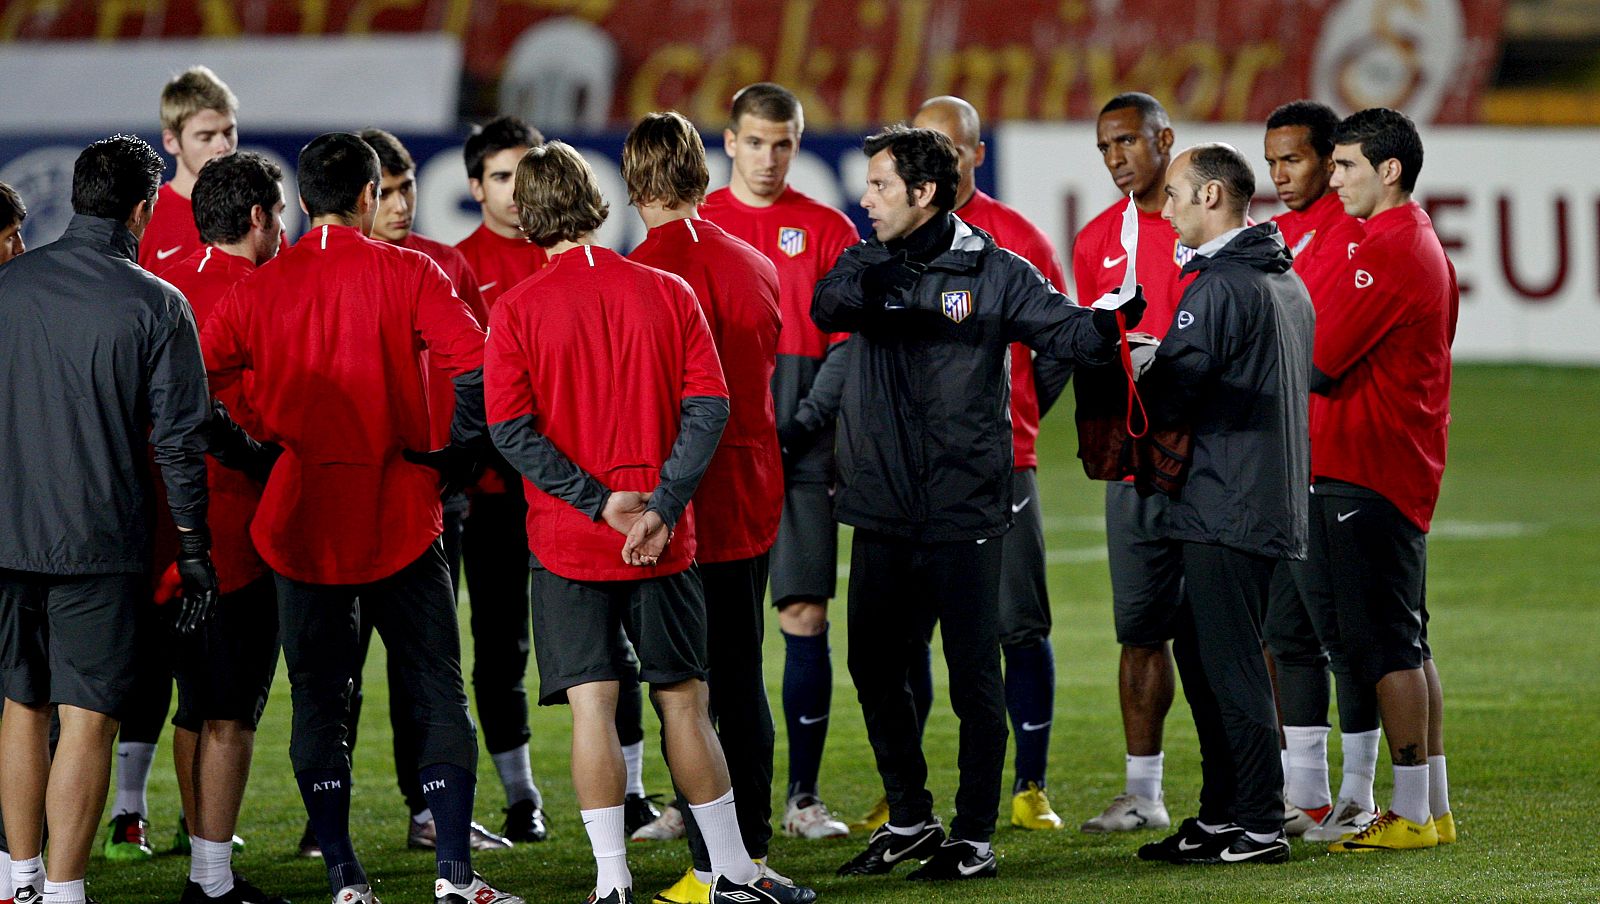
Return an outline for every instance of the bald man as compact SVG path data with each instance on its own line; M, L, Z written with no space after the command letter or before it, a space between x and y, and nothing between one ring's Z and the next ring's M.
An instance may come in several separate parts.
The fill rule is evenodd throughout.
M1071 373L1071 363L1033 354L1028 347L1018 342L1011 347L1011 419L1013 446L1012 505L1016 524L1003 536L1000 602L1000 636L1005 662L1005 697L1016 740L1011 824L1024 829L1061 829L1062 823L1046 796L1046 771L1055 682L1053 651L1050 640L1051 616L1046 582L1043 527L1036 476L1038 423L1061 393ZM936 130L951 138L957 149L960 178L954 211L961 220L992 235L998 246L1027 259L1060 290L1067 288L1060 259L1045 234L1019 212L977 189L974 171L984 163L986 151L977 110L962 97L942 96L924 101L912 125Z

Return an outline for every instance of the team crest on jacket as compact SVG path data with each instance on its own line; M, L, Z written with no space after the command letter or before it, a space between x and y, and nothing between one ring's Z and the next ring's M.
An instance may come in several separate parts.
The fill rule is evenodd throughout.
M943 292L941 297L943 314L957 324L963 321L971 312L972 307L970 291L964 290Z
M1298 256L1309 244L1316 234L1316 230L1310 230L1299 239L1291 250L1291 256Z
M778 242L779 249L787 256L793 258L804 252L807 246L807 233L803 228L793 227L779 227Z
M1184 266L1193 258L1196 253L1196 249L1183 245L1180 241L1175 240L1173 254L1173 263L1180 268Z

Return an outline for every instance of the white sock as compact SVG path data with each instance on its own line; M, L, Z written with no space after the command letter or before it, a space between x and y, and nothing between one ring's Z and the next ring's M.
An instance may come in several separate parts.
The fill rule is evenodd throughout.
M1228 824L1209 824L1196 819L1195 825L1208 834L1215 834L1228 826Z
M645 797L645 789L643 781L643 740L635 743L623 746L622 751L625 764L626 776L625 793L630 796Z
M1431 814L1436 817L1449 813L1451 809L1448 794L1448 781L1446 769L1446 757L1442 755L1428 757L1429 775L1429 801Z
M23 860L12 860L10 870L13 889L31 885L35 890L40 890L44 881L44 868L42 855Z
M698 881L704 884L709 885L714 881L714 874L708 871L704 871L697 869L692 869L693 874Z
M1324 726L1284 726L1287 743L1285 775L1287 796L1290 803L1303 809L1314 809L1332 804L1327 763L1327 742L1331 728Z
M1164 765L1164 752L1151 756L1126 755L1126 780L1125 791L1153 801L1160 801L1162 797L1162 789Z
M614 889L631 889L632 878L627 864L624 807L619 805L612 807L580 810L580 814L590 841L597 868L596 891L597 897L605 897Z
M1376 773L1381 730L1375 729L1367 732L1353 733L1342 733L1342 781L1339 798L1351 799L1362 805L1370 812L1376 809L1373 788Z
M986 857L990 853L991 847L991 842L981 842L964 839L953 839L971 846L976 850L980 857Z
M1287 790L1287 779L1289 767L1289 753L1287 747L1280 748L1280 764L1285 778Z
M424 825L433 820L433 815L430 808L425 809L411 816L412 820L416 825Z
M86 904L85 880L79 879L65 882L55 882L46 880L44 884L44 898L45 904Z
M1427 764L1416 766L1393 766L1394 779L1393 800L1390 809L1402 817L1419 825L1426 825L1431 819L1429 804L1429 768Z
M701 833L710 858L713 873L726 877L731 882L741 885L749 884L757 878L759 870L745 849L737 819L732 788L711 802L689 805Z
M1266 843L1274 841L1282 837L1282 831L1262 833L1247 831L1244 834L1251 839L1259 843Z
M886 823L886 828L893 834L901 836L909 836L914 835L920 832L926 827L926 823L919 823L913 826L900 826L892 823Z
M506 803L515 804L527 800L533 800L533 764L528 758L528 744L496 754L492 757L495 771L500 773L500 784L506 788Z
M113 816L135 813L147 818L149 814L146 798L146 790L155 755L157 745L153 743L124 743L117 743L116 756L116 793Z
M14 898L14 886L11 874L11 858L8 852L0 851L0 900L9 900Z
M215 898L224 895L234 887L231 859L233 850L231 841L215 842L191 835L191 858L189 879L199 885L207 897Z

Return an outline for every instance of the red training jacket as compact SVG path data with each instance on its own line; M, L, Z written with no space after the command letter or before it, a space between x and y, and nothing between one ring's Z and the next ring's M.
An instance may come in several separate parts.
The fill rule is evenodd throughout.
M1012 251L1030 262L1059 290L1065 293L1068 289L1060 260L1046 235L1015 209L978 190L968 202L956 211L956 215L969 224L989 233L1000 247ZM1032 350L1022 343L1014 343L1012 347L1011 400L1014 464L1015 469L1036 468L1038 464L1036 445L1040 422L1039 403L1034 378Z
M1273 218L1293 256L1293 268L1305 283L1314 305L1320 311L1323 298L1329 294L1329 287L1347 272L1357 247L1365 235L1360 220L1346 214L1336 192L1330 190L1303 211L1287 211Z
M260 419L259 439L277 442L285 449L267 485L251 533L260 555L275 571L297 581L320 584L365 584L391 575L418 559L443 530L437 471L404 461L401 450L431 447L423 349L432 364L452 376L482 367L484 333L441 269L425 255L370 239L351 226L320 226L238 285L214 311L201 336L213 392L227 392L250 374L241 391Z
M224 467L207 455L207 478L210 500L207 520L212 536L212 557L222 594L238 591L267 573L267 565L259 558L248 532L262 495L262 485L239 471ZM233 286L256 270L254 262L211 246L203 246L162 270L161 276L180 290L191 305L197 326L203 329L217 305ZM243 396L244 382L231 385L212 393L226 406L231 416L252 436L259 436L259 425ZM170 562L164 556L155 569L159 574ZM168 522L171 517L163 512L159 517Z
M159 276L164 276L166 269L203 247L194 217L192 200L180 195L168 182L159 189L156 204L150 220L140 241L138 263L147 270ZM280 235L280 252L290 247L287 235Z
M1450 349L1457 324L1459 296L1455 272L1425 214L1414 201L1367 219L1364 238L1351 259L1348 277L1318 309L1313 365L1337 381L1324 403L1316 407L1311 425L1313 476L1353 483L1380 493L1423 531L1430 529L1446 459L1451 369Z
M680 276L692 287L709 326L728 388L731 412L716 452L694 496L699 561L710 563L748 559L768 551L775 540L782 511L784 482L771 388L781 325L778 278L774 265L754 248L704 219L684 219L657 226L629 256L633 260Z
M682 398L729 397L708 326L691 289L681 278L625 259L605 247L579 246L552 257L547 267L500 298L492 309L485 372L485 391L490 425L531 416L533 426L576 465L613 490L653 493L678 432ZM625 537L602 521L594 521L564 501L547 494L525 479L528 547L546 570L571 580L638 580L683 572L696 555L695 505L688 506L657 566L624 565L620 553Z

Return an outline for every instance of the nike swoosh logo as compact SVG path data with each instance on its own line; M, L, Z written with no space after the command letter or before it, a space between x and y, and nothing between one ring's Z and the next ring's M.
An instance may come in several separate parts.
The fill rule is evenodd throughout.
M969 868L966 863L957 863L958 870L962 875L969 876L973 875L985 869L989 865L989 861L985 858Z
M1180 839L1177 846L1178 850L1182 852L1187 852L1197 850L1204 846L1204 843L1191 844L1184 839Z
M1225 849L1220 852L1221 859L1226 862L1240 862L1255 858L1276 851L1277 847L1266 847L1258 850L1236 854L1229 849Z
M1127 254L1126 253L1114 259L1107 257L1103 257L1102 263L1102 267L1108 269L1116 266L1127 258Z
M1041 723L1031 723L1024 721L1020 727L1024 731L1035 731L1043 729L1051 725L1052 720L1047 720Z
M492 288L498 284L498 281L493 281L479 286L478 289L480 292L484 292Z
M1342 523L1359 512L1361 510L1357 509L1349 512L1337 515L1336 520L1340 523Z
M798 717L798 720L801 725L813 725L827 720L830 716L826 715L813 717L803 716Z
M1025 498L1020 502L1012 505L1012 510L1014 514L1020 512L1031 500L1031 496Z
M165 260L178 252L182 247L181 245L165 250L157 250L155 253L155 257L159 260Z

